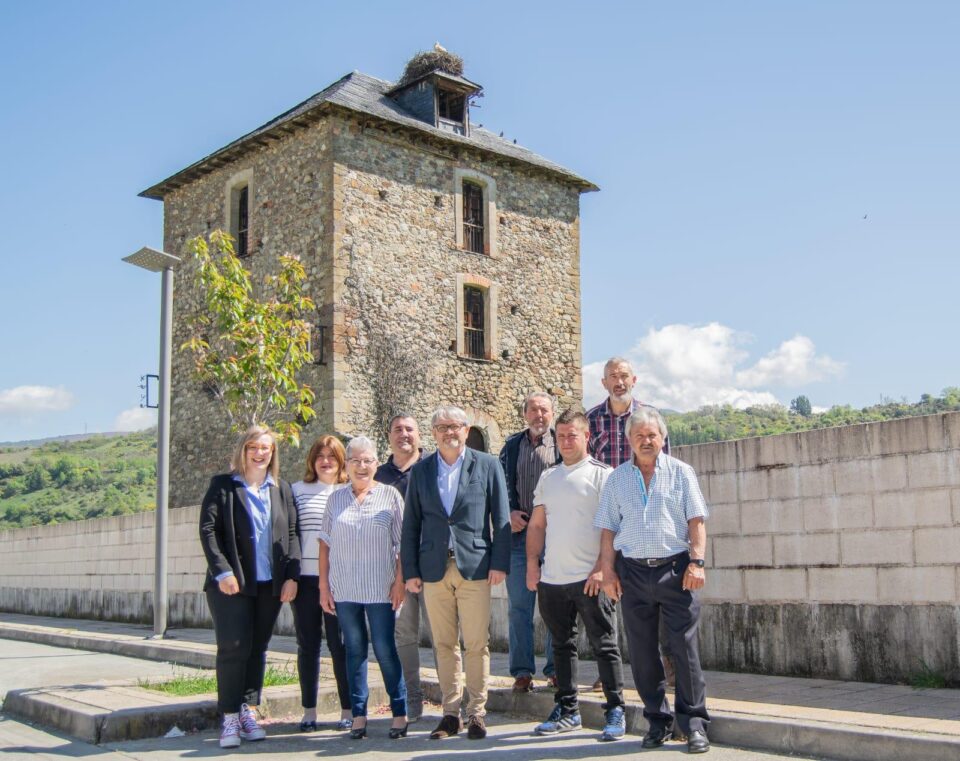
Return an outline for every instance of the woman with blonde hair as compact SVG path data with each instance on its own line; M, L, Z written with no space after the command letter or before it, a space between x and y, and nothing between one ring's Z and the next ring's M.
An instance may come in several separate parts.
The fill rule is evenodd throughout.
M253 708L260 703L265 666L266 652L282 603L295 599L300 573L300 548L296 532L296 510L290 485L280 479L276 436L268 427L254 425L241 436L231 460L231 472L214 476L201 505L199 532L208 567L204 591L213 620L217 644L216 667L219 707L224 716L220 744L222 748L239 747L241 740L263 740L266 732L258 726Z
M293 484L292 489L296 504L301 554L301 575L297 596L292 605L298 648L298 671L303 711L300 730L306 732L316 730L320 654L323 631L325 626L327 644L331 655L342 715L336 727L344 730L352 725L350 696L346 668L346 656L337 617L321 610L319 596L318 559L320 528L329 496L346 482L344 447L334 435L323 435L315 441L308 452L304 479Z

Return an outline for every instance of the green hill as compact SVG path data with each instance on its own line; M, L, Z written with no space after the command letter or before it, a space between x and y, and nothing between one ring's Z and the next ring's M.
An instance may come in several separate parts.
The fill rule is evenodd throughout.
M665 413L671 445L703 443L777 434L940 413L960 410L960 387L949 387L938 398L925 393L918 402L885 400L877 405L857 409L849 406L835 406L823 413L811 413L806 397L799 397L792 406L808 414L803 414L780 405L763 405L739 409L728 406L706 406L695 411L683 413Z
M8 446L0 449L0 529L46 524L104 516L128 514L153 509L155 505L156 481L156 429L121 435L96 435L77 440L58 440L35 446Z

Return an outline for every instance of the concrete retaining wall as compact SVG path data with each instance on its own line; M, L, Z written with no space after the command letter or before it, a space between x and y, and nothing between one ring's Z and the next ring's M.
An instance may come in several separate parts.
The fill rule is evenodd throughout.
M785 435L678 448L677 455L696 469L712 512L708 527L708 583L701 644L704 662L713 668L879 681L901 681L928 670L960 683L960 413L944 414Z
M704 665L709 668L880 681L904 681L927 670L960 684L960 412L803 433L677 448L676 454L696 468L712 512L708 527L708 578L700 640ZM152 616L153 512L136 515L0 532L0 609L14 612L149 622ZM198 507L171 510L169 542L170 626L209 626L209 616L201 589L205 567L197 535ZM506 648L506 602L502 586L494 594L493 647ZM286 605L279 624L280 631L292 632L292 619Z

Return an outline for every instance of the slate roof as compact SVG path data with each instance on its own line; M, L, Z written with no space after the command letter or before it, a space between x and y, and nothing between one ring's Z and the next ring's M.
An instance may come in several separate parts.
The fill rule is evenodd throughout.
M413 116L385 94L397 87L393 83L354 71L288 111L177 173L140 193L142 197L162 200L167 193L233 161L249 151L283 137L320 119L325 111L333 107L338 107L430 134L436 137L535 166L559 176L580 187L582 191L594 191L599 189L595 184L523 147L482 128L471 125L469 138L442 130Z

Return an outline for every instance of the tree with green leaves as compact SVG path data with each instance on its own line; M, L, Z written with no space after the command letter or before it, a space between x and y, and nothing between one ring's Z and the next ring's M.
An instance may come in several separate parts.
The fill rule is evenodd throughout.
M197 265L195 281L204 298L206 310L188 321L191 337L180 347L193 353L196 378L210 390L226 412L232 430L239 432L254 424L269 425L285 441L298 447L301 427L315 415L312 405L315 395L312 389L298 380L298 371L313 359L310 350L311 325L308 317L314 313L314 303L302 292L307 273L298 258L288 255L279 256L279 271L265 278L262 298L257 298L249 272L235 254L232 237L219 229L210 234L209 241L200 235L188 243Z
M794 412L802 417L810 417L812 414L812 406L809 398L804 395L801 395L792 400L790 406L791 411Z

